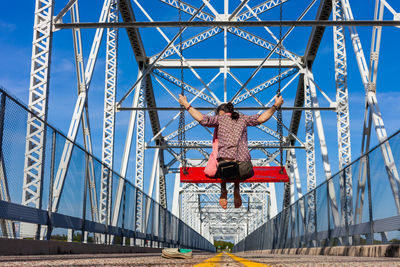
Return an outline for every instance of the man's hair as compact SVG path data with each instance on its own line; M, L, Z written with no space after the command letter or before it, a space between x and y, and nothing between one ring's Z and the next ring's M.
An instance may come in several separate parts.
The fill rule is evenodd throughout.
M234 121L235 120L239 119L239 113L235 111L234 112L234 107L232 103L230 102L226 103L224 103L218 106L216 110L216 114L218 115L221 110L225 112L226 113L231 113L231 117Z

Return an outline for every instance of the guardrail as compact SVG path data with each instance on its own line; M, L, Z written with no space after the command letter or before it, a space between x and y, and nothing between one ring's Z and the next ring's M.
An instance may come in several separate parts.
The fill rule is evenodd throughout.
M343 245L348 246L354 245L400 243L400 209L398 200L400 196L400 181L394 171L400 164L400 131L397 132L324 182L254 231L234 246L233 252L254 250L310 247L319 247ZM389 151L390 148L393 154L393 158L388 158L385 165L383 151Z
M210 251L215 251L215 247L206 239L125 179L103 164L98 159L50 125L44 121L46 135L43 175L41 181L40 203L39 207L31 205L22 205L23 185L27 123L28 114L35 115L29 109L0 87L0 119L1 123L0 131L0 236L7 238L49 239L58 240L112 244L191 248ZM57 209L52 208L55 171L58 167L63 149L67 140L73 147L72 153ZM94 207L92 199L100 200L100 193L107 195L106 207L106 214L101 223L99 217L100 204ZM124 185L123 196L120 205L115 207L115 198L118 184L122 180ZM107 177L105 191L100 192L101 174L104 170L108 173ZM110 218L115 208L120 210L117 224L112 225ZM93 165L94 175L94 181L89 182L88 173L88 163L89 159ZM135 218L143 218L139 225ZM137 212L142 212L140 217Z

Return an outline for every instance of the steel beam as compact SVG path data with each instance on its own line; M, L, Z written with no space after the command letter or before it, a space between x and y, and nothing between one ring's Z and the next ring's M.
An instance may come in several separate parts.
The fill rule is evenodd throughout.
M50 72L50 63L51 59L53 35L52 34L54 5L54 0L35 0L35 6L32 51L30 76L28 109L34 114L28 113L26 139L24 167L21 204L33 207L40 209L42 204L42 189L44 170L43 168L45 160L46 128L44 123L47 119ZM36 227L30 224L21 224L20 236L31 236L35 234ZM42 119L38 121L37 117Z
M145 115L144 111L138 110L136 116L136 143L135 166L135 186L143 192L144 176L144 168L145 144L144 140L145 132ZM141 232L145 232L144 223L143 213L144 203L144 198L143 194L138 194L135 205L136 211L135 224L135 230ZM137 105L139 107L144 107L145 102L144 95L144 88L148 79L148 78L143 81L142 86L139 87L139 93Z
M197 96L202 99L211 104L216 106L217 102L214 98L203 92L205 90L199 90L191 86L183 81L183 82L181 80L166 72L159 69L154 69L153 73L162 78L179 87L181 87L183 83L183 87L185 91Z
M318 26L313 28L309 38L305 53L303 59L309 68L311 69L315 59L317 53L325 30L325 26ZM316 20L328 20L330 16L332 8L332 2L327 0L322 0L317 11ZM299 107L304 106L304 71L299 78L298 85L294 102L294 106ZM291 132L297 135L300 123L302 112L301 110L292 112L291 124L289 128ZM293 145L296 141L293 137L288 136Z
M239 14L235 17L233 18L236 19L238 21L246 21L252 18L256 15L259 15L267 11L284 3L288 1L286 0L268 0L252 8L250 9L252 10L245 11Z
M159 0L162 2L171 6L175 8L180 9L184 12L193 16L197 11L199 9L195 7L182 1L176 0ZM212 21L214 20L214 16L206 12L202 11L195 16L198 18L205 21Z
M336 26L340 25L345 26L362 26L366 27L377 26L400 26L400 21L394 20L378 21L370 20L334 21L316 20L306 21L288 20L280 22L281 21L269 21L266 20L262 21L197 21L190 22L184 21L181 22L177 21L131 22L109 23L97 23L93 22L79 23L57 23L53 25L57 29L86 28L84 29L93 28L137 28L176 27L180 24L184 27L262 27L266 26L271 27L278 27L281 25L284 27L292 26L293 27L309 27L320 26L324 27L329 26Z
M242 29L236 27L230 28L225 27L224 32L228 31L229 32L237 36L255 44L271 51L274 47L274 44L263 39L253 34ZM279 5L283 2L274 0L272 1L268 1L257 6L252 10L251 14L254 15L260 14L274 7ZM290 52L285 49L279 49L279 48L275 50L276 53L288 58L291 59L295 58L296 60L300 61L299 57ZM181 8L177 5L170 5L181 10L188 13L184 7L186 5L190 6L181 0ZM204 21L216 21L216 17L210 18L198 17ZM210 30L216 34L215 31L222 32L223 28L214 28ZM246 20L251 17L249 17L245 14L242 13L242 20ZM190 10L191 10L191 15L197 9L191 6ZM221 20L225 19L229 20L227 15L223 18ZM223 36L226 38L226 35Z
M306 134L305 138L306 150L306 164L307 186L307 192L310 192L316 188L316 175L315 152L315 147L314 124L314 115L312 111L305 111L305 130ZM308 218L307 225L307 233L311 234L315 232L315 220L316 216L315 211L316 200L313 194L310 194L307 200L307 220ZM304 82L304 103L305 107L312 106L312 101L310 85L310 81L305 77Z
M152 108L144 107L121 107L116 109L119 111L129 111L133 110L138 111L148 110L169 111L184 110L183 108L177 107L156 107ZM281 107L281 110L287 111L296 110L304 110L323 111L336 111L336 107ZM236 107L235 110L257 110L255 111L263 110L267 110L271 108L272 107L266 107L261 106L257 107ZM197 110L202 111L214 110L217 108L215 107L196 107Z
M124 179L126 176L131 149L133 137L137 111L131 111L130 118L128 126L125 143L123 155L121 163L121 168L120 173L121 177L118 182L118 187L115 196L113 211L112 220L111 222L113 226L116 226L118 221L122 197L125 181ZM134 96L132 106L136 107L138 104L139 95L139 91L142 86L140 83L140 86L136 88ZM142 74L140 70L138 72L138 77Z
M344 168L351 163L351 150L350 127L349 102L347 80L347 61L345 39L345 32L343 26L334 26L333 30L334 40L334 54L335 70L336 92L337 114L338 147L339 165L340 170L344 169L345 181L343 184L343 178L341 181L343 196L341 203L342 207L342 212L346 215L346 219L349 224L353 224L353 209L352 200L353 196L352 191L352 177L351 166L345 169ZM342 4L340 0L335 0L333 3L333 20L344 20L343 13ZM342 226L345 223L344 216L342 216Z
M68 132L68 138L73 141L75 141L79 127L79 122L82 121L82 128L84 135L84 144L89 153L92 151L91 144L89 120L87 105L87 95L95 64L97 57L99 47L99 43L102 36L102 30L98 29L96 33L89 58L89 61L85 69L83 60L81 36L80 30L76 29L73 31L75 56L77 77L78 77L78 97ZM62 154L61 161L58 168L54 182L52 206L53 212L57 211L69 164L73 148L72 141L66 140ZM94 173L93 159L89 156L89 180L90 184L89 189L91 205L92 218L94 221L98 221L97 195L96 191ZM72 21L79 21L79 9L77 3L72 6L71 15ZM109 2L105 1L103 6L102 13L100 17L100 21L105 21L109 8Z
M224 68L226 63L226 68L254 68L258 67L261 63L263 59L227 59L225 64L225 59L186 59L190 66L194 68ZM180 59L164 59L166 60L158 61L154 66L161 69L176 68L180 68ZM270 59L261 66L264 68L275 68L279 67L279 59ZM296 68L297 66L292 60L286 59L281 59L281 68ZM188 66L184 65L183 68L188 68Z
M99 222L110 224L111 214L111 202L112 184L110 181L110 170L113 170L114 154L115 103L117 79L117 63L118 41L118 29L113 29L111 28L107 30L106 53L106 60L104 106L103 128L102 149L102 163L103 163L101 175L101 182L99 210ZM107 21L110 22L118 21L118 9L117 2L114 0L111 2L110 11L108 14Z
M323 125L322 120L321 114L318 110L314 110L315 125L317 129L318 136L320 147L320 151L322 158L323 167L325 175L325 179L328 180L328 198L329 196L331 210L335 227L340 226L340 218L337 200L336 199L336 195L334 186L333 181L329 180L332 176L332 174L329 160L327 147ZM310 91L311 103L314 108L319 106L317 97L316 92L315 84L310 80L313 79L313 74L307 70L308 74L306 79L309 79L308 86Z
M222 32L223 31L219 28L214 28L216 27L209 29L202 32L186 40L182 41L182 50L184 50L188 48L198 44L204 41L209 39L214 36ZM177 53L175 52L180 50L180 44L177 44L172 47L166 50L160 58L160 60L162 60L175 54ZM157 54L153 56L152 56L149 61L150 65L157 58L158 54Z

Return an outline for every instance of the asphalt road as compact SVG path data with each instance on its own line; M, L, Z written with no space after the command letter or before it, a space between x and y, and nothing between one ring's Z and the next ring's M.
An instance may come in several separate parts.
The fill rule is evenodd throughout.
M193 259L166 259L161 257L159 253L115 254L100 254L90 255L84 254L19 256L0 256L0 266L149 266L153 267L158 266L197 266L201 267L212 266L309 266L358 266L391 267L400 266L400 258L383 258L361 257L335 256L316 256L294 255L277 255L263 254L258 252L229 254L230 253L221 253L217 254L196 252L195 251Z

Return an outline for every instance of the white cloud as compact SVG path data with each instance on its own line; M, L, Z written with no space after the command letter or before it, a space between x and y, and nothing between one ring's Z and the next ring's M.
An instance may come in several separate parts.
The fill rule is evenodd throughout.
M5 32L12 32L18 27L14 24L3 21L0 21L0 31Z

